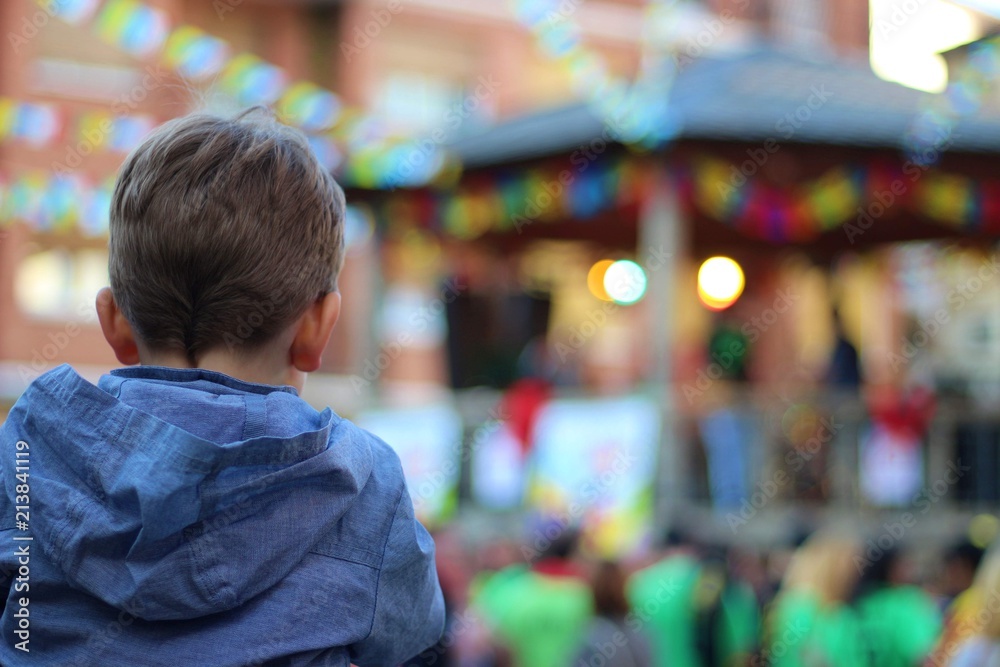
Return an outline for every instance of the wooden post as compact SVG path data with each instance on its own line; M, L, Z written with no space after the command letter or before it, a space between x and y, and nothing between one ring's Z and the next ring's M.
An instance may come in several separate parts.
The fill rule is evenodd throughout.
M655 526L657 539L666 533L684 500L682 481L686 478L684 448L680 439L679 418L674 380L673 356L675 336L674 324L677 312L676 297L679 265L684 252L684 221L676 185L665 164L661 162L656 165L655 184L643 206L640 214L637 255L648 274L647 308L651 338L650 365L645 379L649 395L660 405L662 422L655 501Z

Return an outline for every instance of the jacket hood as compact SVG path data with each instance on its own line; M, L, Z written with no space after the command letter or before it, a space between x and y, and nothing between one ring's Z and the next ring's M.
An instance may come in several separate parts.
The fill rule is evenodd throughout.
M36 543L63 571L70 584L137 617L152 620L191 619L231 609L279 583L330 532L355 501L372 473L373 457L369 442L329 409L319 413L298 397L293 388L251 384L206 369L124 368L102 378L96 387L67 366L61 366L35 380L7 417L19 437L30 445L31 532Z

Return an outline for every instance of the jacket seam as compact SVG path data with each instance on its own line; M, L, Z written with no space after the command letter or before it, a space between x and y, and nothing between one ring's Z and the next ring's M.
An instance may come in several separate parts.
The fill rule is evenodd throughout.
M383 555L378 553L358 548L350 547L335 551L318 548L310 549L308 553L365 565L374 569L380 569ZM371 559L366 560L362 558L365 554L379 560L377 565L373 564Z
M308 552L309 554L333 560L355 564L374 570L380 570L380 568L376 566L359 559L349 557L333 555L313 550ZM1 532L4 529L0 529Z
M400 494L394 507L393 518L389 525L382 551L382 555L379 563L378 574L375 591L375 598L373 606L372 617L369 630L361 642L367 641L371 637L374 630L374 625L378 611L378 607L379 593L381 585L381 580L384 569L384 562L385 556L396 520L398 516L399 507L403 499L403 494L407 492L405 482L400 485Z
M191 555L191 563L203 563L203 567L195 566L192 573L194 581L201 587L203 592L208 594L208 600L218 601L218 588L209 571L216 564L207 557L207 553L197 539L200 535L197 528L189 527L182 532L188 541L188 550Z

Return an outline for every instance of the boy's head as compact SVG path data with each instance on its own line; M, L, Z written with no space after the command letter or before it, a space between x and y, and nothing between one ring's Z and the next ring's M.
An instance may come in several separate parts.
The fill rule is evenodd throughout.
M314 371L340 309L336 281L343 259L344 196L332 177L317 161L302 133L277 123L267 111L251 110L231 120L207 115L194 115L171 121L154 132L125 161L114 190L110 215L109 266L111 289L98 296L98 309L105 335L122 362L205 367L223 361L224 371L263 365L269 374L284 362L302 372ZM309 359L295 358L304 341Z

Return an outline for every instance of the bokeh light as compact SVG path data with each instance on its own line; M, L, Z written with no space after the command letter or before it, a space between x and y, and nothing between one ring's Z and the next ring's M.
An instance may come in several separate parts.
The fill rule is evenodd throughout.
M717 256L708 259L701 266L698 273L698 295L704 305L710 309L718 311L723 310L733 305L743 292L745 285L745 278L743 270L736 261L728 257Z
M820 425L820 416L815 409L806 404L794 404L787 409L782 418L781 423L782 431L793 446L799 448L815 435Z
M614 260L602 260L595 263L588 272L587 282L588 288L592 295L601 300L609 302L613 302L614 300L605 289L604 282L608 269L615 263Z
M642 267L630 260L619 260L609 266L604 276L603 287L609 297L615 302L622 305L631 305L641 300L645 294L647 287L647 277Z
M977 547L984 549L988 547L994 540L1000 530L1000 522L993 514L979 514L972 519L969 526L969 540Z

